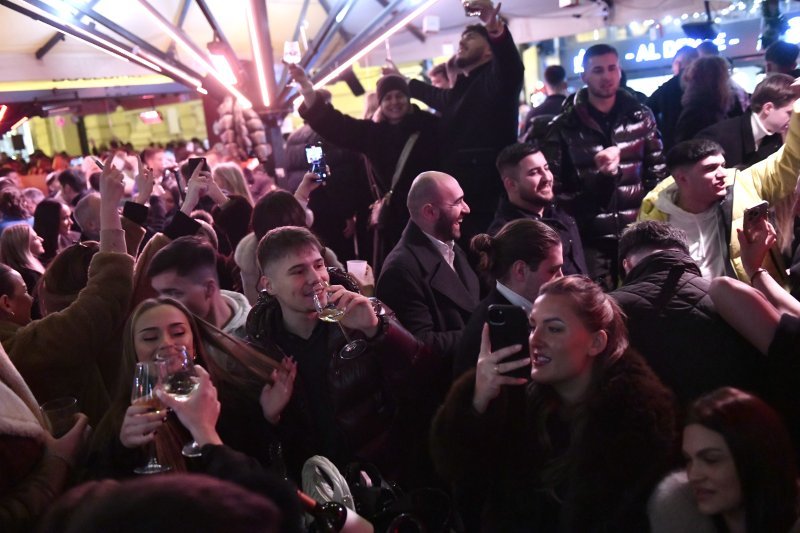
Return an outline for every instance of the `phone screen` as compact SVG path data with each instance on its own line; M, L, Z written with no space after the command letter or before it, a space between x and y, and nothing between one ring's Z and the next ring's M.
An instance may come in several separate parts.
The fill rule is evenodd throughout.
M194 158L189 158L187 162L187 174L191 177L198 165L202 164L204 168L201 170L208 170L208 166L206 160L206 158L202 157L198 157Z
M319 163L323 157L323 153L321 145L311 145L306 147L306 155L307 163L312 164Z

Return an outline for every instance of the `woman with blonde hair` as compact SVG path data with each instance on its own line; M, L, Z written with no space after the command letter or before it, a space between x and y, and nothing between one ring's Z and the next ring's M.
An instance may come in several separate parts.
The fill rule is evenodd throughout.
M237 195L244 197L252 208L254 204L250 190L243 173L239 165L232 162L225 163L221 163L214 167L212 175L214 180L220 188L225 192L227 196Z
M29 293L32 294L39 280L44 272L44 267L38 257L44 254L43 240L34 230L31 226L25 223L19 223L5 229L0 237L0 261L17 271L21 275Z

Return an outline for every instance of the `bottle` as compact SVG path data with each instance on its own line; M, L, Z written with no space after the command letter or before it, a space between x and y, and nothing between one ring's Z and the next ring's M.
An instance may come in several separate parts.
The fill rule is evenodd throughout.
M298 489L297 493L304 510L314 518L314 522L308 530L319 533L339 533L344 526L347 518L347 509L343 504L336 502L330 502L320 503Z

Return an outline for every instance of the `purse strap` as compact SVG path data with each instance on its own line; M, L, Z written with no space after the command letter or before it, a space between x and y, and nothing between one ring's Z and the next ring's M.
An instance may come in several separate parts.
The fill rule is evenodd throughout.
M414 132L409 137L399 157L391 183L390 192L394 189L401 175L413 147L420 135L420 132Z

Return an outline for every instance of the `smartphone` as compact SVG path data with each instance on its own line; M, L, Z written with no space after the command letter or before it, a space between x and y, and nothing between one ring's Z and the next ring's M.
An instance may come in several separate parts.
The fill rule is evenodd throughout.
M93 162L98 166L100 170L104 170L104 164L96 157L92 157Z
M209 171L209 168L205 157L194 157L188 159L187 164L187 175L191 177L198 166L202 165L203 168L201 170Z
M470 6L472 0L462 0L462 4L464 8L465 14L468 17L477 17L481 15L481 10Z
M513 377L530 379L531 369L528 339L530 332L530 327L527 314L522 307L514 305L491 304L488 309L487 321L489 325L490 340L492 352L515 344L522 344L522 349L511 358L501 361L504 363L521 359L525 359L528 364L520 368L504 374Z
M769 202L763 201L751 207L744 210L743 221L743 229L748 240L752 242L752 233L760 222L767 219L769 207Z
M319 177L316 181L322 183L326 181L329 176L324 153L320 143L308 144L305 149L306 157L310 172L316 173Z

